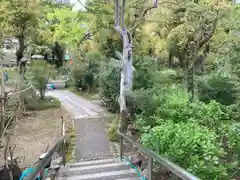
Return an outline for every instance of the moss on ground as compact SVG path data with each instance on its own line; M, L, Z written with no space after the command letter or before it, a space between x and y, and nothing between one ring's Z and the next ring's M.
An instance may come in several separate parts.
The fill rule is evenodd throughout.
M110 141L118 141L118 136L117 132L118 130L119 116L116 115L112 120L113 121L109 124L107 132L107 135Z
M66 141L66 161L69 162L73 159L75 158L73 157L75 152L76 134L76 133L74 129L72 124L69 124L68 127L68 137Z

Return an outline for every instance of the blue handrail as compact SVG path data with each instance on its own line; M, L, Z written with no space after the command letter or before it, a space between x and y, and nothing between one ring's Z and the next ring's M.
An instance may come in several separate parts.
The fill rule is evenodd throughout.
M127 159L129 158L123 157L121 158L125 160L129 163L129 164L131 167L131 168L135 169L136 172L139 178L140 176L141 180L147 180L146 177L142 176L138 168L136 168L138 167L134 165Z
M21 176L19 180L22 180L26 177L30 175L30 173L32 173L34 169L33 168L29 168L23 171ZM35 177L38 179L36 180L41 180L40 177L40 176ZM45 174L49 173L47 172L49 171L45 170Z

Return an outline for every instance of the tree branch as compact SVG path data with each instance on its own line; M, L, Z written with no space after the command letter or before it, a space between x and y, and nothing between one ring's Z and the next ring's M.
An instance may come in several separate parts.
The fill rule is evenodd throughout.
M122 13L121 17L122 15L121 21L122 19L122 25L124 31L126 29L125 20L125 10L126 0L123 0L122 7Z
M119 24L120 18L120 14L119 9L120 11L120 5L119 0L115 0L116 4L115 2L116 5L114 6L116 7L115 12L115 25L114 29L121 34L122 34L122 28L120 26L120 22Z
M218 16L217 16L212 23L212 31L210 32L206 38L202 39L199 43L199 48L200 48L211 39L216 29L218 18Z
M174 2L164 1L159 3L158 0L154 0L154 4L144 9L141 14L140 17L133 27L130 29L130 32L134 31L140 24L143 18L144 18L148 11L149 11L158 7L159 4L163 4L167 3L176 5L178 4Z

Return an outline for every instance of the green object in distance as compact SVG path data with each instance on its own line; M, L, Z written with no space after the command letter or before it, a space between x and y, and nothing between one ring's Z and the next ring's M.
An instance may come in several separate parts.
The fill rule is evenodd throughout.
M69 55L65 55L64 58L67 62L70 58L70 56Z

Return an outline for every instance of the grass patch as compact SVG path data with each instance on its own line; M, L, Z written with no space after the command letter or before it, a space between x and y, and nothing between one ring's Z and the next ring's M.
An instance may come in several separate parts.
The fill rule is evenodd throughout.
M69 87L68 90L78 95L79 96L83 97L89 100L100 100L100 99L99 95L95 92L90 92L80 91L78 90L74 87Z
M66 141L66 161L69 162L74 158L73 155L73 151L75 151L76 134L76 133L73 127L74 126L69 126L68 129L68 137Z
M118 136L117 132L118 130L119 116L115 116L112 121L109 125L108 127L107 134L109 140L114 142L118 141Z
M38 99L40 98L34 99L26 99L25 104L26 109L31 111L35 111L48 109L53 108L59 108L61 107L61 103L56 99L52 97L45 97L45 99L44 100Z

